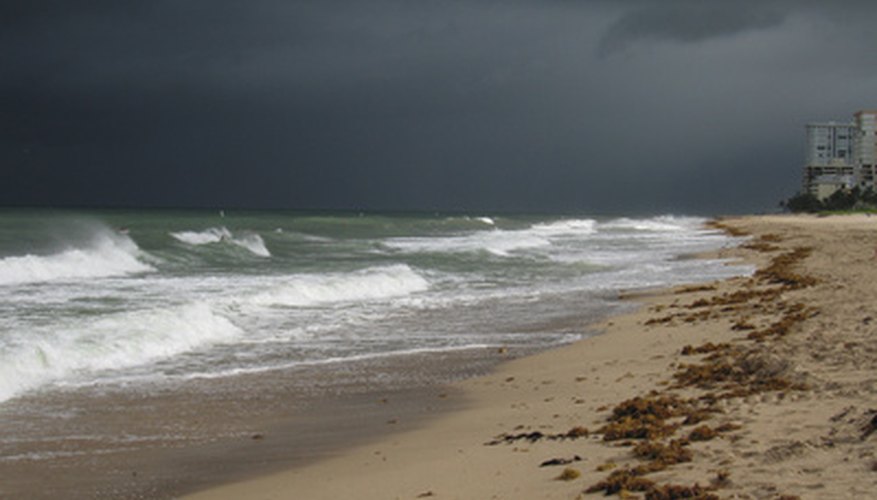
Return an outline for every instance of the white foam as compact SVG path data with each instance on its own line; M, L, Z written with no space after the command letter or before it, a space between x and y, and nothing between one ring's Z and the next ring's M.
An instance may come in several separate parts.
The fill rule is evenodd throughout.
M179 241L187 244L196 246L214 243L233 238L231 232L225 227L209 228L202 231L193 231L171 232L170 235Z
M462 236L433 238L395 238L384 243L389 247L398 250L409 252L457 253L480 252L487 252L497 256L505 257L516 251L546 246L550 245L550 241L542 236L525 231L510 231L495 229Z
M49 331L34 331L19 333L19 341L7 342L0 351L0 401L6 400L24 391L72 376L82 375L86 377L98 371L120 369L141 365L163 359L207 345L233 339L243 332L226 318L217 314L205 303L194 303L188 305L163 309L135 311L110 315L100 319Z
M602 229L623 229L639 231L658 232L681 232L702 229L704 219L689 217L660 216L652 218L642 219L621 218L600 225Z
M231 243L247 250L255 255L262 257L270 257L271 255L263 240L258 234L253 233L251 234L247 234L237 238L232 238Z
M107 229L99 229L88 244L80 248L70 248L51 255L33 255L13 256L0 259L0 285L11 285L73 279L109 277L154 271L154 268L138 259L140 251L136 244L127 236Z
M384 267L374 268L354 273L340 274L298 275L289 278L287 283L250 297L246 302L253 305L266 306L307 306L326 303L376 300L403 296L427 290L430 282L406 265L395 265Z
M243 248L260 257L269 257L272 255L265 245L264 241L257 233L246 233L240 236L236 236L229 230L225 227L214 227L199 231L188 231L174 232L168 233L174 238L183 243L194 246L197 246L220 243L228 243Z
M531 229L536 232L549 235L564 235L566 234L579 236L592 234L596 232L596 221L591 219L569 219L546 223L536 224Z
M455 253L486 252L496 256L509 257L520 251L552 246L552 240L559 238L588 236L596 232L596 222L591 219L570 219L538 224L526 229L514 230L491 229L458 236L407 238L395 238L384 243L389 247L398 250L409 252ZM492 226L496 222L486 217L480 217L476 219Z

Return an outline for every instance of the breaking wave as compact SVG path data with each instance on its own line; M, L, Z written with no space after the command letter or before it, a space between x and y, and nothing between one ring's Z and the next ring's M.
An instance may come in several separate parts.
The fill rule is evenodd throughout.
M248 299L247 303L263 306L303 306L339 302L377 300L409 295L427 290L429 286L429 281L406 265L395 265L369 269L353 273L332 275L300 275L292 277L287 283L256 295Z
M0 258L0 285L11 285L86 278L112 277L154 271L154 268L138 259L140 251L136 244L128 236L114 232L109 229L101 228L94 235L89 243L79 248L71 248L49 255L38 255L32 254Z
M550 246L553 238L561 237L569 235L578 237L596 232L596 222L589 219L583 220L567 220L535 225L526 229L514 230L492 229L459 236L432 238L398 238L385 242L386 246L398 250L410 252L458 253L473 252L486 252L499 257L508 257L517 251Z
M6 400L20 393L70 376L83 375L99 371L131 367L167 358L209 344L229 340L241 334L241 330L224 317L214 313L207 304L198 303L172 308L121 313L57 330L33 340L33 336L22 336L18 342L7 343L0 351L0 401Z
M700 229L705 219L693 217L660 216L646 219L641 219L621 218L602 224L600 229L629 230L655 232L671 232L694 231Z
M171 232L170 235L177 240L183 243L194 246L222 243L227 243L245 249L251 253L260 257L269 257L272 255L265 245L264 241L258 234L252 233L246 233L239 235L235 235L225 227L214 227L199 231L193 231Z

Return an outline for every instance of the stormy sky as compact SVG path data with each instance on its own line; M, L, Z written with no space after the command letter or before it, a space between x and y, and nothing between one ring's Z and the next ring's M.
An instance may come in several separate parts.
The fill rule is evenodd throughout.
M877 1L740 0L152 0L144 3L109 0L13 0L0 4L0 205L301 208L322 209L724 213L770 210L799 188L803 153L803 126L807 121L848 120L857 109L877 108Z

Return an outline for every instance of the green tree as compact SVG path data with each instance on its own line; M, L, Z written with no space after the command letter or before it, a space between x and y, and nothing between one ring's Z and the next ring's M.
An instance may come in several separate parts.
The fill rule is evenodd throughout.
M854 188L853 190L840 189L831 194L831 195L822 202L823 205L826 210L840 211L853 209L859 197L858 188Z
M794 213L804 212L813 213L825 209L821 201L814 195L810 193L800 193L786 200L781 202L780 206Z

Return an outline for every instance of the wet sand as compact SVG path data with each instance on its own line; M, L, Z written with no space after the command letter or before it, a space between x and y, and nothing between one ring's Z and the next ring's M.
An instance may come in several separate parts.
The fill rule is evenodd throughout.
M603 325L604 334L555 350L512 361L489 374L457 383L466 404L419 427L392 433L320 460L262 477L219 486L188 497L192 499L347 498L577 498L615 494L637 498L870 498L877 487L877 296L877 218L858 216L816 218L771 216L722 220L726 230L752 235L745 247L719 252L722 257L744 259L759 267L756 275L636 297L644 305L637 312L612 318Z
M463 407L465 398L461 391L446 384L453 379L484 373L511 354L492 350L394 358L349 364L333 370L318 369L270 372L258 375L146 388L135 393L124 388L102 387L34 395L5 404L0 414L3 424L3 458L0 462L0 498L54 499L59 498L175 498L184 493L318 461L350 447L377 440L388 434L421 426L437 415Z

